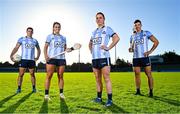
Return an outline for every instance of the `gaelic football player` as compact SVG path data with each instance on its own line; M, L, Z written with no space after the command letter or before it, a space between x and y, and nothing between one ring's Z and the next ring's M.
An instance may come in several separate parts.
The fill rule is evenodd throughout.
M133 67L135 74L136 92L135 94L138 95L140 95L140 86L141 82L140 77L141 67L143 67L146 75L147 75L149 88L149 96L152 97L153 95L153 79L151 71L151 64L149 56L156 48L158 46L159 42L151 32L142 30L142 28L141 30L142 24L140 20L135 20L134 23L135 28L136 32L132 35L130 39L131 47L129 48L129 52L133 52ZM149 39L152 43L153 41L153 45L150 49L149 51L148 47L148 43Z
M19 38L17 43L13 50L12 51L10 56L11 60L15 62L14 58L13 57L13 56L18 50L21 45L22 50L21 59L21 60L19 64L19 75L17 81L18 79L18 88L16 92L16 93L20 93L21 91L21 87L23 79L24 74L26 71L26 69L29 69L29 72L31 76L32 86L32 92L36 93L36 83L35 72L35 68L36 64L35 63L39 58L41 52L38 41L32 37L33 33L33 28L29 27L28 27L26 31L27 35L24 37ZM35 48L37 48L37 57L35 57Z

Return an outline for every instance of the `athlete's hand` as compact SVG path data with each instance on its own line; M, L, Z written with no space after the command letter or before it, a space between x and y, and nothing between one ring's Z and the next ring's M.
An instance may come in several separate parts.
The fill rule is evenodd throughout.
M35 62L36 61L40 58L35 58Z
M14 56L10 56L10 59L14 62L16 62L13 57Z
M68 53L72 51L72 49L71 48L67 48L66 51L67 53L68 51Z
M144 53L144 56L147 57L152 53L149 51L148 51Z
M130 51L128 52L134 52L134 49L132 48L127 49Z
M110 49L104 45L101 45L101 49L105 49L103 50L108 51Z
M46 63L47 62L51 59L47 56L45 56Z

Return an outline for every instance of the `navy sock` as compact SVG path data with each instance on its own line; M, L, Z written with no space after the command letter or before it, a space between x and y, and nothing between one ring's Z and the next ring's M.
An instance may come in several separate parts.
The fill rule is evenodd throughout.
M45 90L45 95L48 95L49 94L49 90Z
M63 89L60 89L60 93L63 93Z
M137 93L140 93L140 88L137 88Z
M102 90L101 92L97 92L97 97L100 98L102 97Z
M153 93L153 89L150 89L150 93Z
M18 86L18 89L21 89L21 86Z
M36 89L35 85L31 86L34 88L32 89Z
M112 100L112 93L108 93L108 100Z

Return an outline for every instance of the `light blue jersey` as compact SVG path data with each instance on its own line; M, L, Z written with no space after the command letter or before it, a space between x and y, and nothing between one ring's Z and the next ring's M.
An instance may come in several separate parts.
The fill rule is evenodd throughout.
M133 54L133 58L141 58L145 57L144 54L144 53L148 51L148 42L150 38L151 35L152 37L152 33L148 31L142 31L138 33L135 33L135 34L131 36L130 41L130 43L133 43L134 53Z
M64 36L60 35L57 35L51 34L47 36L46 43L48 43L49 46L48 51L48 55L50 58L53 57L53 56L58 54L59 53L63 52L65 50L64 46L65 48L66 42L66 38ZM65 59L65 54L60 55L53 58L55 59Z
M97 28L97 29L93 31L91 38L92 46L92 59L108 58L110 57L109 51L104 51L106 50L101 49L101 45L105 45L107 48L110 38L116 33L111 29L113 28L106 26L101 27L103 28Z
M22 37L18 39L18 43L21 45L22 51L22 55L21 53L22 59L29 60L34 60L35 58L35 47L39 48L39 44L37 40L33 38L27 37Z

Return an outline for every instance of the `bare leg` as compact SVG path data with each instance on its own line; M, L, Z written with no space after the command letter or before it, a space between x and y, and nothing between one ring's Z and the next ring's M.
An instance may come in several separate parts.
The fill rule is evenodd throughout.
M153 79L151 71L151 66L147 66L146 68L145 66L145 74L146 74L148 79L149 91L150 91L149 94L151 96L153 96Z
M52 76L53 76L54 70L54 65L46 64L47 76L46 74L45 85L45 95L48 95L49 93L50 84Z
M16 93L20 93L21 92L21 88L24 74L26 70L26 68L20 67L19 69L19 73L17 81L18 85L18 88Z
M31 76L31 80L33 89L33 92L36 92L36 86L35 88L36 84L36 80L35 73L35 69L33 68L28 70L30 71L29 72Z
M140 89L141 81L140 76L141 68L139 67L134 67L135 76L136 90L137 90L136 94L140 94Z

